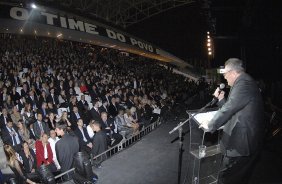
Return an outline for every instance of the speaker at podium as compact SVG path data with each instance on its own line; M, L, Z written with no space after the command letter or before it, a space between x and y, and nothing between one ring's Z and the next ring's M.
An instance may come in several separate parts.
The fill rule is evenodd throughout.
M203 129L199 128L199 125L206 126L202 124L209 122L217 111L208 111L194 115L195 111L188 111L189 116L191 117L189 125L190 126L189 161L188 184L216 184L218 180L218 176L220 171L220 167L222 158L222 154L221 154L219 141L220 131L218 131L212 134L203 130Z

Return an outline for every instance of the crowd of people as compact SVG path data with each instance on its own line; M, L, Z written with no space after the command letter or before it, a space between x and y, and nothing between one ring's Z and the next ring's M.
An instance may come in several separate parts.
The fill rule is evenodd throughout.
M0 34L1 43L6 43L0 45L1 60L0 65L0 102L1 114L0 119L1 137L4 144L4 149L9 165L21 181L28 183L34 183L39 178L34 174L41 165L48 166L51 171L55 173L67 171L72 167L71 159L77 152L82 151L95 156L118 144L122 139L137 135L141 129L160 118L164 120L170 109L175 103L180 102L185 98L192 96L204 89L203 85L171 72L157 62L135 56L128 56L117 50L110 49L82 43L50 38L5 34Z

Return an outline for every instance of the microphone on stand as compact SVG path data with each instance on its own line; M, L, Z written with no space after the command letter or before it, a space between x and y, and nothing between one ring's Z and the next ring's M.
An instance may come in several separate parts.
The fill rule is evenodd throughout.
M218 101L218 97L221 92L225 87L225 84L223 83L222 82L219 86L219 88L218 95L213 98L212 101L208 103L208 106L212 106L216 104Z

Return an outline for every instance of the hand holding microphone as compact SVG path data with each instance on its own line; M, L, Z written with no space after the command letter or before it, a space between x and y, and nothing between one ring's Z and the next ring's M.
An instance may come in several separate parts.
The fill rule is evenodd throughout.
M214 97L210 103L209 102L209 106L213 106L214 105L219 101L221 101L224 97L225 92L222 90L225 88L225 84L223 83L222 83L217 88L214 93L213 95Z
M219 88L218 86L213 95L213 96L218 99L218 101L222 100L224 98L225 92L222 90L225 88L225 84L223 83L222 82L219 86Z

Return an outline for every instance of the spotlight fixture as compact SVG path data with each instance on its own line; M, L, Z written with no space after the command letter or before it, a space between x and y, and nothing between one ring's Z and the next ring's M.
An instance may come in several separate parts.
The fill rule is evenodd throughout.
M31 4L31 8L36 9L37 9L37 5L33 3Z

